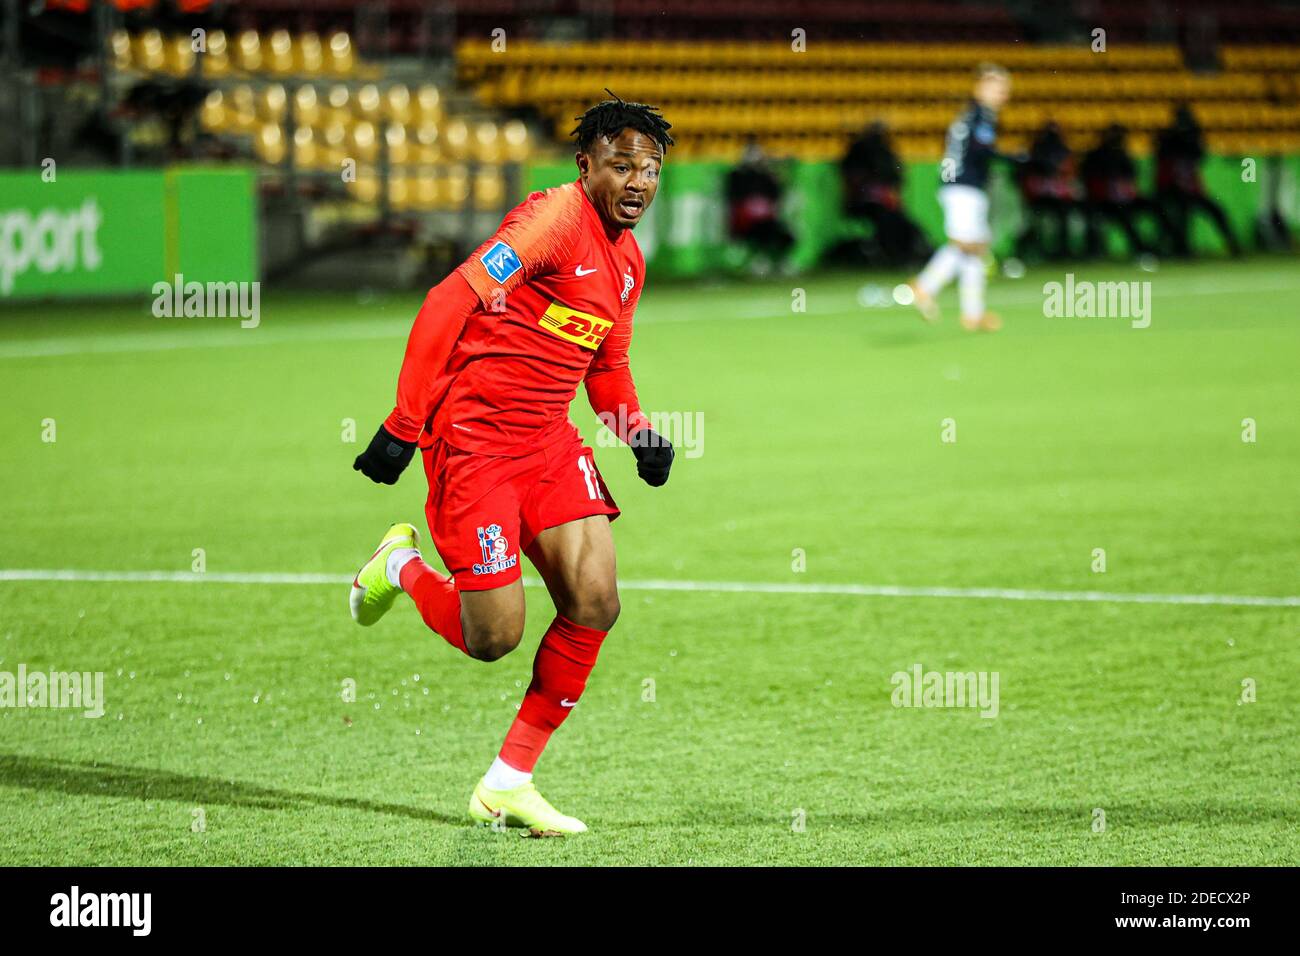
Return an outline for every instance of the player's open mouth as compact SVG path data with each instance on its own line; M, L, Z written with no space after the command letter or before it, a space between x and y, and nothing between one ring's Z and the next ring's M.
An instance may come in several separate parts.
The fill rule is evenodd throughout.
M618 203L618 208L620 212L626 218L636 218L640 216L643 210L643 204L641 200L637 199L624 199Z

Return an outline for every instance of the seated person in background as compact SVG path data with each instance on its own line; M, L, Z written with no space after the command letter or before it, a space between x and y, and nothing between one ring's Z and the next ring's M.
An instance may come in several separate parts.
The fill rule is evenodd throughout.
M1024 259L1031 246L1035 246L1048 259L1062 259L1070 257L1069 238L1070 212L1082 210L1081 191L1076 179L1074 158L1055 121L1048 121L1036 134L1026 162L1017 167L1017 181L1024 201L1026 225L1016 242L1016 256ZM1049 219L1054 222L1055 241L1049 249L1042 229L1043 221Z
M1206 214L1221 233L1232 256L1241 255L1241 249L1229 225L1223 208L1206 194L1200 172L1200 165L1205 155L1202 131L1190 108L1183 103L1176 108L1173 125L1159 133L1157 140L1157 198L1171 225L1175 249L1179 255L1190 255L1189 229L1192 212L1198 209Z
M1118 225L1126 234L1132 255L1153 254L1158 250L1143 239L1136 227L1136 217L1141 213L1147 213L1156 221L1163 236L1167 238L1170 234L1169 224L1159 205L1150 199L1140 196L1137 185L1135 164L1126 147L1127 130L1121 124L1112 124L1103 131L1097 146L1086 154L1081 167L1087 198L1087 237L1088 254L1094 256L1104 253L1098 228L1098 220L1107 219Z
M844 192L845 212L849 217L869 220L873 224L877 243L887 264L894 266L927 259L932 251L918 226L904 212L901 205L901 165L891 146L884 122L874 122L851 143L840 165Z
M769 271L774 264L782 264L794 243L794 237L778 216L783 188L758 141L751 137L744 150L740 163L726 175L726 191L730 212L730 235L750 247L754 254L751 266L758 273Z

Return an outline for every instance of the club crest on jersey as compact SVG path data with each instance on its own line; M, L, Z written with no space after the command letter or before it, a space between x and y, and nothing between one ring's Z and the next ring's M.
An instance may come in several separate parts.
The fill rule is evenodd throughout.
M593 315L575 310L553 301L543 314L538 322L539 326L566 340L593 351L598 349L603 339L612 327L612 321Z
M503 241L498 241L481 256L481 260L488 274L499 283L503 283L522 268L521 261L513 248Z
M479 526L477 533L484 563L473 565L472 572L476 575L494 574L515 567L518 561L518 555L507 555L509 544L499 524L494 523L485 528Z
M635 280L629 266L624 276L624 286L620 298L622 302L626 303L635 285Z

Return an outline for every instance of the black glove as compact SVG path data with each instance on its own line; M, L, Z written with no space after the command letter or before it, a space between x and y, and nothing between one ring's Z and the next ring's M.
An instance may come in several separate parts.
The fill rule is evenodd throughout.
M637 460L637 469L639 477L652 487L658 487L666 484L674 457L674 450L671 443L650 428L645 428L630 436L629 443Z
M396 483L401 473L410 462L417 444L396 438L382 426L377 431L365 451L355 459L353 468L377 483L392 485Z

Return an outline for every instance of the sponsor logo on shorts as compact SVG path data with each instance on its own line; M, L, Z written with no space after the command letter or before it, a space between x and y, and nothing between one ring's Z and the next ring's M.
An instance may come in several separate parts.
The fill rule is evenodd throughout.
M552 302L540 318L539 326L566 340L593 351L599 348L601 342L613 325L612 321L572 309L557 302Z
M503 283L522 268L522 264L517 254L513 248L503 241L498 241L481 256L481 260L488 274L499 283Z
M508 555L509 544L507 539L502 533L501 525L494 523L485 528L480 527L476 530L483 558L483 563L473 565L472 572L476 575L496 574L514 567L518 564L518 555Z

